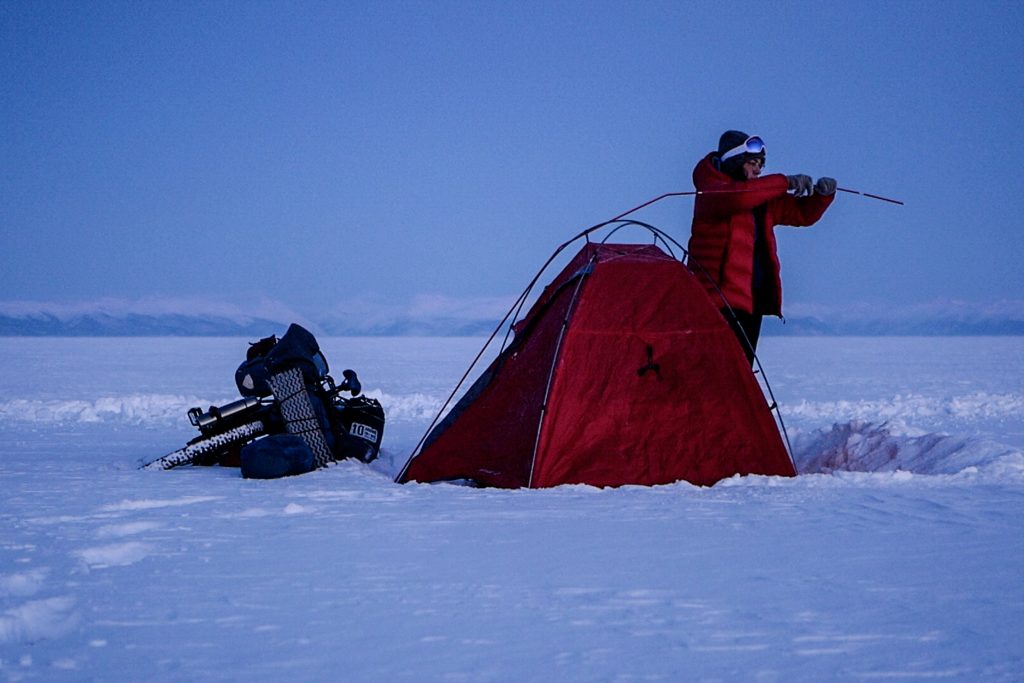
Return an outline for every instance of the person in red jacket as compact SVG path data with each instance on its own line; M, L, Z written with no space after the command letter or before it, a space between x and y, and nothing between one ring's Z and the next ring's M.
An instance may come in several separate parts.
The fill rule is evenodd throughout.
M833 200L837 185L835 179L824 177L815 182L807 175L762 174L766 157L765 146L761 138L730 129L721 136L717 150L704 157L692 172L697 194L688 249L688 263L731 326L749 360L753 363L763 315L782 316L782 292L777 245L773 229L775 225L808 226L818 221Z

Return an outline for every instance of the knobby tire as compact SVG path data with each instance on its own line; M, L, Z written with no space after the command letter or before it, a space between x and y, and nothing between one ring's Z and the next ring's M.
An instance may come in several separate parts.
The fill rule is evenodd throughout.
M142 469L151 469L168 470L180 466L191 465L201 456L218 452L235 445L247 443L266 433L265 426L261 420L254 420L219 434L198 440L180 449L148 463L142 465Z

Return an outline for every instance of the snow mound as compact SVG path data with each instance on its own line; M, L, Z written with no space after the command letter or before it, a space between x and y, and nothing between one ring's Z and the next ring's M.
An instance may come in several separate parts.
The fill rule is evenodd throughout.
M377 390L363 392L367 397L378 399L385 411L387 420L397 420L420 421L433 419L441 407L442 403L437 397L418 392L407 394L389 394Z
M67 399L12 399L0 402L0 422L54 423L59 424L84 423L102 423L140 425L147 424L187 424L186 415L189 409L196 406L205 408L212 405L223 405L239 398L227 396L211 400L192 395L156 394L133 393L124 395L103 397L95 400ZM364 392L366 396L380 401L386 412L388 421L421 421L433 419L442 404L438 398L423 393L389 394L376 390Z
M83 563L92 568L103 568L132 565L147 557L152 549L148 543L133 542L116 543L85 548L75 551L74 554L81 559Z
M10 596L18 596L23 597L35 594L41 587L47 575L47 569L34 569L29 571L4 575L0 575L0 598Z
M78 615L72 611L75 601L72 597L62 596L38 600L32 600L18 606L6 609L0 617L0 643L8 642L33 641L40 639L52 639L61 637L71 631L78 622Z
M139 424L156 422L167 423L184 420L188 409L194 406L205 406L214 404L194 396L155 394L127 394L129 395L104 397L92 401L59 399L44 400L16 399L0 402L0 421L42 423L116 423Z
M965 395L940 397L915 394L897 395L889 399L816 401L801 400L800 402L785 406L785 413L796 417L812 419L838 419L848 417L860 420L881 418L886 420L932 418L939 417L961 420L1024 417L1024 395L1012 393L973 392Z
M793 455L799 474L828 473L839 471L870 472L890 472L903 471L922 474L955 474L981 471L1024 477L1024 453L1011 447L984 439L935 433L921 433L898 421L877 423L855 420L847 423L835 424L830 428L797 435L793 442Z

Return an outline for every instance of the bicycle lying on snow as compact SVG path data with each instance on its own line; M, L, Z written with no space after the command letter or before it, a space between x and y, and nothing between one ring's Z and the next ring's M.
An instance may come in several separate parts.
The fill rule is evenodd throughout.
M245 360L234 375L241 399L220 406L194 407L187 411L188 420L201 433L182 448L140 466L147 469L169 469L189 465L240 466L243 476L265 478L298 474L325 466L333 461L352 458L365 462L373 461L379 453L385 421L384 411L377 400L361 395L361 385L356 373L348 368L342 372L343 381L337 385L330 374L328 364L313 335L297 324L292 324L280 341L274 335L251 344Z

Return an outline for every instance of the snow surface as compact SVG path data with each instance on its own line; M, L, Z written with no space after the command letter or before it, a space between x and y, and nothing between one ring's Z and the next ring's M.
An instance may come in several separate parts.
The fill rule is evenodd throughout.
M278 481L248 481L221 467L139 472L135 463L177 448L193 435L184 415L186 408L234 399L233 375L247 340L158 338L98 339L0 338L0 680L193 681L624 681L1023 680L1024 669L1024 338L768 338L763 341L763 360L781 405L802 476L733 478L706 489L684 484L608 489L574 486L539 491L474 489L450 485L394 485L391 480L481 344L480 339L340 338L320 340L335 371L352 366L388 412L384 456L370 467L352 463Z

